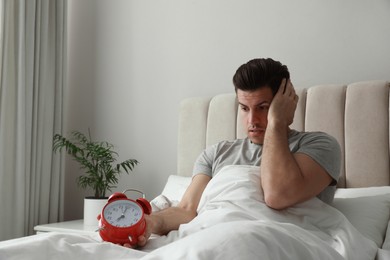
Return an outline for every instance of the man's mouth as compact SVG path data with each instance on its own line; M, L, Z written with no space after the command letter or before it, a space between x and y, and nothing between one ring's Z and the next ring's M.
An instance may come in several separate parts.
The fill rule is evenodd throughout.
M256 134L258 133L262 133L266 130L265 129L259 128L255 128L253 129L249 129L248 132Z

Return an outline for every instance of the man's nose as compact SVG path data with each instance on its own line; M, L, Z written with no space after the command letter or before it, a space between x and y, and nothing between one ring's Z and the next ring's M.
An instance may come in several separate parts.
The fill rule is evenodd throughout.
M257 123L258 123L257 115L253 112L251 110L248 115L248 123L252 124Z

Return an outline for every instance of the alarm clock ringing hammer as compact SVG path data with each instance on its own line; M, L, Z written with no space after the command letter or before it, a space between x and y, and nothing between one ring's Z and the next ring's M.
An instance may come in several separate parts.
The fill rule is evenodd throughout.
M130 189L124 190L126 191L113 193L108 199L107 203L103 208L101 213L97 217L99 224L99 228L98 230L100 235L103 240L117 244L129 244L132 246L136 246L138 241L138 237L146 232L146 222L144 214L150 215L152 209L150 203L145 198L145 194L138 190ZM142 197L135 200L129 199L124 193L130 191L134 191L142 194Z

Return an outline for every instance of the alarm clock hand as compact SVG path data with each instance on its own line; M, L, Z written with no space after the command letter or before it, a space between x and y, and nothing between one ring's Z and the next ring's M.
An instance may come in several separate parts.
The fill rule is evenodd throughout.
M121 216L117 218L117 222L118 221L123 218L125 218L125 212L127 211L128 207L125 207L124 211L123 209L122 212Z
M125 216L122 212L122 215L117 218L117 222L118 221L125 217Z

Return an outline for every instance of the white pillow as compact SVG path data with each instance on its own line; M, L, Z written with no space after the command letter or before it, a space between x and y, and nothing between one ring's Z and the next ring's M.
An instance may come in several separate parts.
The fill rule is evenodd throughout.
M382 194L378 190L372 189L378 193L367 194L368 189L362 190L358 190L348 189L350 194L343 194L346 196L358 196L356 197L335 197L332 205L344 214L355 228L368 238L372 240L380 247L382 246L388 225L390 214L390 193L382 195L373 195L376 194ZM360 197L360 194L365 194L369 196Z
M164 188L162 192L162 195L166 196L169 200L174 201L180 201L190 183L192 179L192 177L187 177L175 175L170 175Z
M335 195L335 198L351 198L360 197L373 196L386 194L390 194L390 186L380 186L376 187L372 187L354 188L337 188Z
M159 211L172 206L177 206L185 192L191 181L192 177L187 177L175 175L170 175L167 181L161 194L152 200L150 203L152 207L152 211L155 212Z

